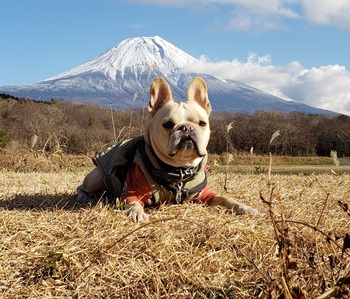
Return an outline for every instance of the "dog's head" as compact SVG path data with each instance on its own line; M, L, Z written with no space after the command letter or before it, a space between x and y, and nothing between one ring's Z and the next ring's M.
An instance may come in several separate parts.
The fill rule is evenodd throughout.
M166 81L162 78L158 77L153 82L150 91L150 100L148 109L152 117L147 128L145 136L146 142L151 146L158 157L166 164L176 167L187 167L196 166L206 154L206 150L210 135L209 118L211 107L208 97L206 84L202 78L198 77L194 78L189 87L188 92L188 100L185 102L174 102L171 90Z

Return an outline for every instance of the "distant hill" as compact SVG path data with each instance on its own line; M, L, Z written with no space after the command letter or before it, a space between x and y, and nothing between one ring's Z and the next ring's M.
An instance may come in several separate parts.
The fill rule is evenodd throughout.
M295 111L314 114L322 114L331 112L326 110L315 108L299 102L287 101L237 81L233 80L222 80L209 74L199 73L187 73L183 71L184 67L197 63L197 59L156 35L155 37L139 37L126 39L99 56L77 67L58 75L32 85L19 86L15 85L5 86L0 86L0 92L33 99L46 101L53 98L66 100L77 103L94 102L106 107L111 105L115 109L130 109L143 107L148 103L150 86L153 79L158 76L165 77L172 89L174 100L186 100L188 84L196 75L204 78L208 86L209 96L214 112L253 112L267 110L288 111Z

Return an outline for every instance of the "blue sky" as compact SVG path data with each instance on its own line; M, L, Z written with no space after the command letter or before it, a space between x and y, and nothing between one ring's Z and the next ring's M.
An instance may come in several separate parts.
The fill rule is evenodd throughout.
M12 84L19 85L35 83L75 67L93 58L128 37L158 35L183 50L201 60L202 68L220 77L238 80L283 98L301 101L314 106L350 114L350 1L346 0L202 0L128 0L12 0L1 2L0 35L1 39L0 56L0 86Z

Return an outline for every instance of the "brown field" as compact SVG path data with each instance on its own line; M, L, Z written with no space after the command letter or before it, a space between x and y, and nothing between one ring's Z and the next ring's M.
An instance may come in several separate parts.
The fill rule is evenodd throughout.
M0 298L280 298L350 298L350 177L349 172L337 175L329 173L297 174L272 174L270 180L267 172L232 172L228 174L227 194L260 210L265 215L261 217L235 216L223 209L191 204L168 206L149 210L151 222L147 224L134 224L125 216L124 212L105 202L103 198L93 203L79 204L75 201L75 189L92 165L87 157L66 159L49 157L24 158L20 161L6 157L0 172ZM209 177L210 186L219 193L223 193L225 173L215 170Z

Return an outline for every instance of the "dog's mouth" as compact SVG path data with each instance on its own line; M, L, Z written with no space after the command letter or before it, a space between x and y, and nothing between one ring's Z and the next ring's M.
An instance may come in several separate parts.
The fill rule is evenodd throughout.
M194 153L196 156L201 157L205 156L206 152L205 150L201 150L200 145L199 147L200 142L198 140L196 135L193 136L189 134L185 134L179 138L174 138L171 146L170 147L170 151L168 151L168 156L173 157L179 152L187 152Z

